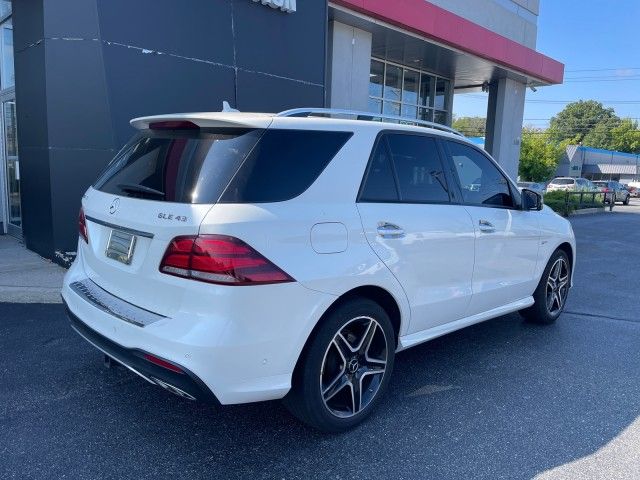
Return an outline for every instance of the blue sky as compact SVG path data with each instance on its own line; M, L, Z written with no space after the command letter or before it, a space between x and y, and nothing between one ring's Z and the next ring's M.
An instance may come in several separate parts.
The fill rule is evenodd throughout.
M567 100L594 99L614 108L619 116L640 119L640 0L541 0L541 10L538 22L538 39L537 50L565 64L565 84L539 88L537 92L527 91L525 114L525 124L542 128L548 125L548 119L563 109ZM486 116L486 94L469 94L455 96L454 111L455 116Z

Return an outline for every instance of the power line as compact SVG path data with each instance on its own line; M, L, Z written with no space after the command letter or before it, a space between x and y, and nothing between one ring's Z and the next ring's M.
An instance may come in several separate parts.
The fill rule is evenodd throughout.
M583 99L563 100L553 100L531 99L525 99L525 102L530 103L553 104L565 104L577 102L584 101ZM601 103L606 104L610 104L633 105L640 104L640 100L597 100ZM472 94L458 94L464 96L464 98L469 98L481 100L485 100L489 97L487 96Z
M603 68L587 69L583 69L565 70L565 73L592 72L611 71L623 71L636 70L640 70L640 67L620 67L616 68Z

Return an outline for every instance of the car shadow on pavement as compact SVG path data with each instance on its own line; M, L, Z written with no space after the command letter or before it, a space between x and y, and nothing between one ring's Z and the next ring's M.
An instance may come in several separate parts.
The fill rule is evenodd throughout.
M215 409L175 397L122 369L103 369L100 354L69 329L61 306L0 305L0 360L4 382L0 394L0 448L5 459L0 467L0 476L94 478L162 478L174 476L195 478L528 478L595 452L617 436L640 415L639 341L640 329L637 323L564 314L555 326L542 327L525 324L516 313L459 331L399 354L388 393L374 415L355 430L339 435L323 435L295 421L279 401Z

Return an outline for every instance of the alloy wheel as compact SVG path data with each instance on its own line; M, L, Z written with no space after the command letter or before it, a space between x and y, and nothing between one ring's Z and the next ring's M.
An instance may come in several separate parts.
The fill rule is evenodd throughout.
M558 258L554 263L550 270L546 288L546 302L548 312L552 315L558 314L563 308L567 297L569 286L569 268L565 258Z
M328 346L324 356L320 376L320 384L323 401L325 406L331 414L341 418L353 417L367 407L375 397L379 390L385 373L388 357L388 348L387 339L381 326L375 319L365 316L360 316L352 319L337 332Z

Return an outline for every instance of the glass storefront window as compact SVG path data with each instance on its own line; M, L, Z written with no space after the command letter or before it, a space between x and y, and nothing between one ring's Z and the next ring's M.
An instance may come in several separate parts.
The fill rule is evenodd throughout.
M448 110L448 105L449 81L444 79L438 78L436 82L436 86L434 108L442 110Z
M418 103L418 95L420 76L419 72L405 69L404 72L404 80L402 98L402 102L405 103L414 105Z
M383 107L383 113L389 115L399 116L400 114L400 103L398 102L393 102L385 101Z
M433 97L432 90L433 92L433 85L434 77L429 75L423 74L421 76L420 93L420 97L419 101L420 105L425 106L431 106L431 100Z
M451 116L450 112L451 100L450 81L419 70L390 63L380 60L372 59L371 63L368 110L373 113L381 113L400 116L410 119L419 119L447 124Z
M0 25L0 53L1 57L0 68L0 89L6 89L15 86L14 56L13 35L12 20L10 19Z
M382 97L383 88L384 80L384 63L376 60L372 60L371 65L370 79L369 86L369 97Z
M403 104L402 107L401 112L401 116L409 118L417 118L418 108L417 106Z
M12 2L9 0L0 0L0 18L3 18L12 13Z
M15 101L8 101L3 103L4 130L5 152L7 181L8 193L7 191L9 216L8 223L16 227L21 227L21 222L22 218L21 213L20 188L20 170L18 158L16 115Z
M384 98L388 100L399 101L401 100L402 92L402 69L399 67L391 65L387 65L385 79Z

